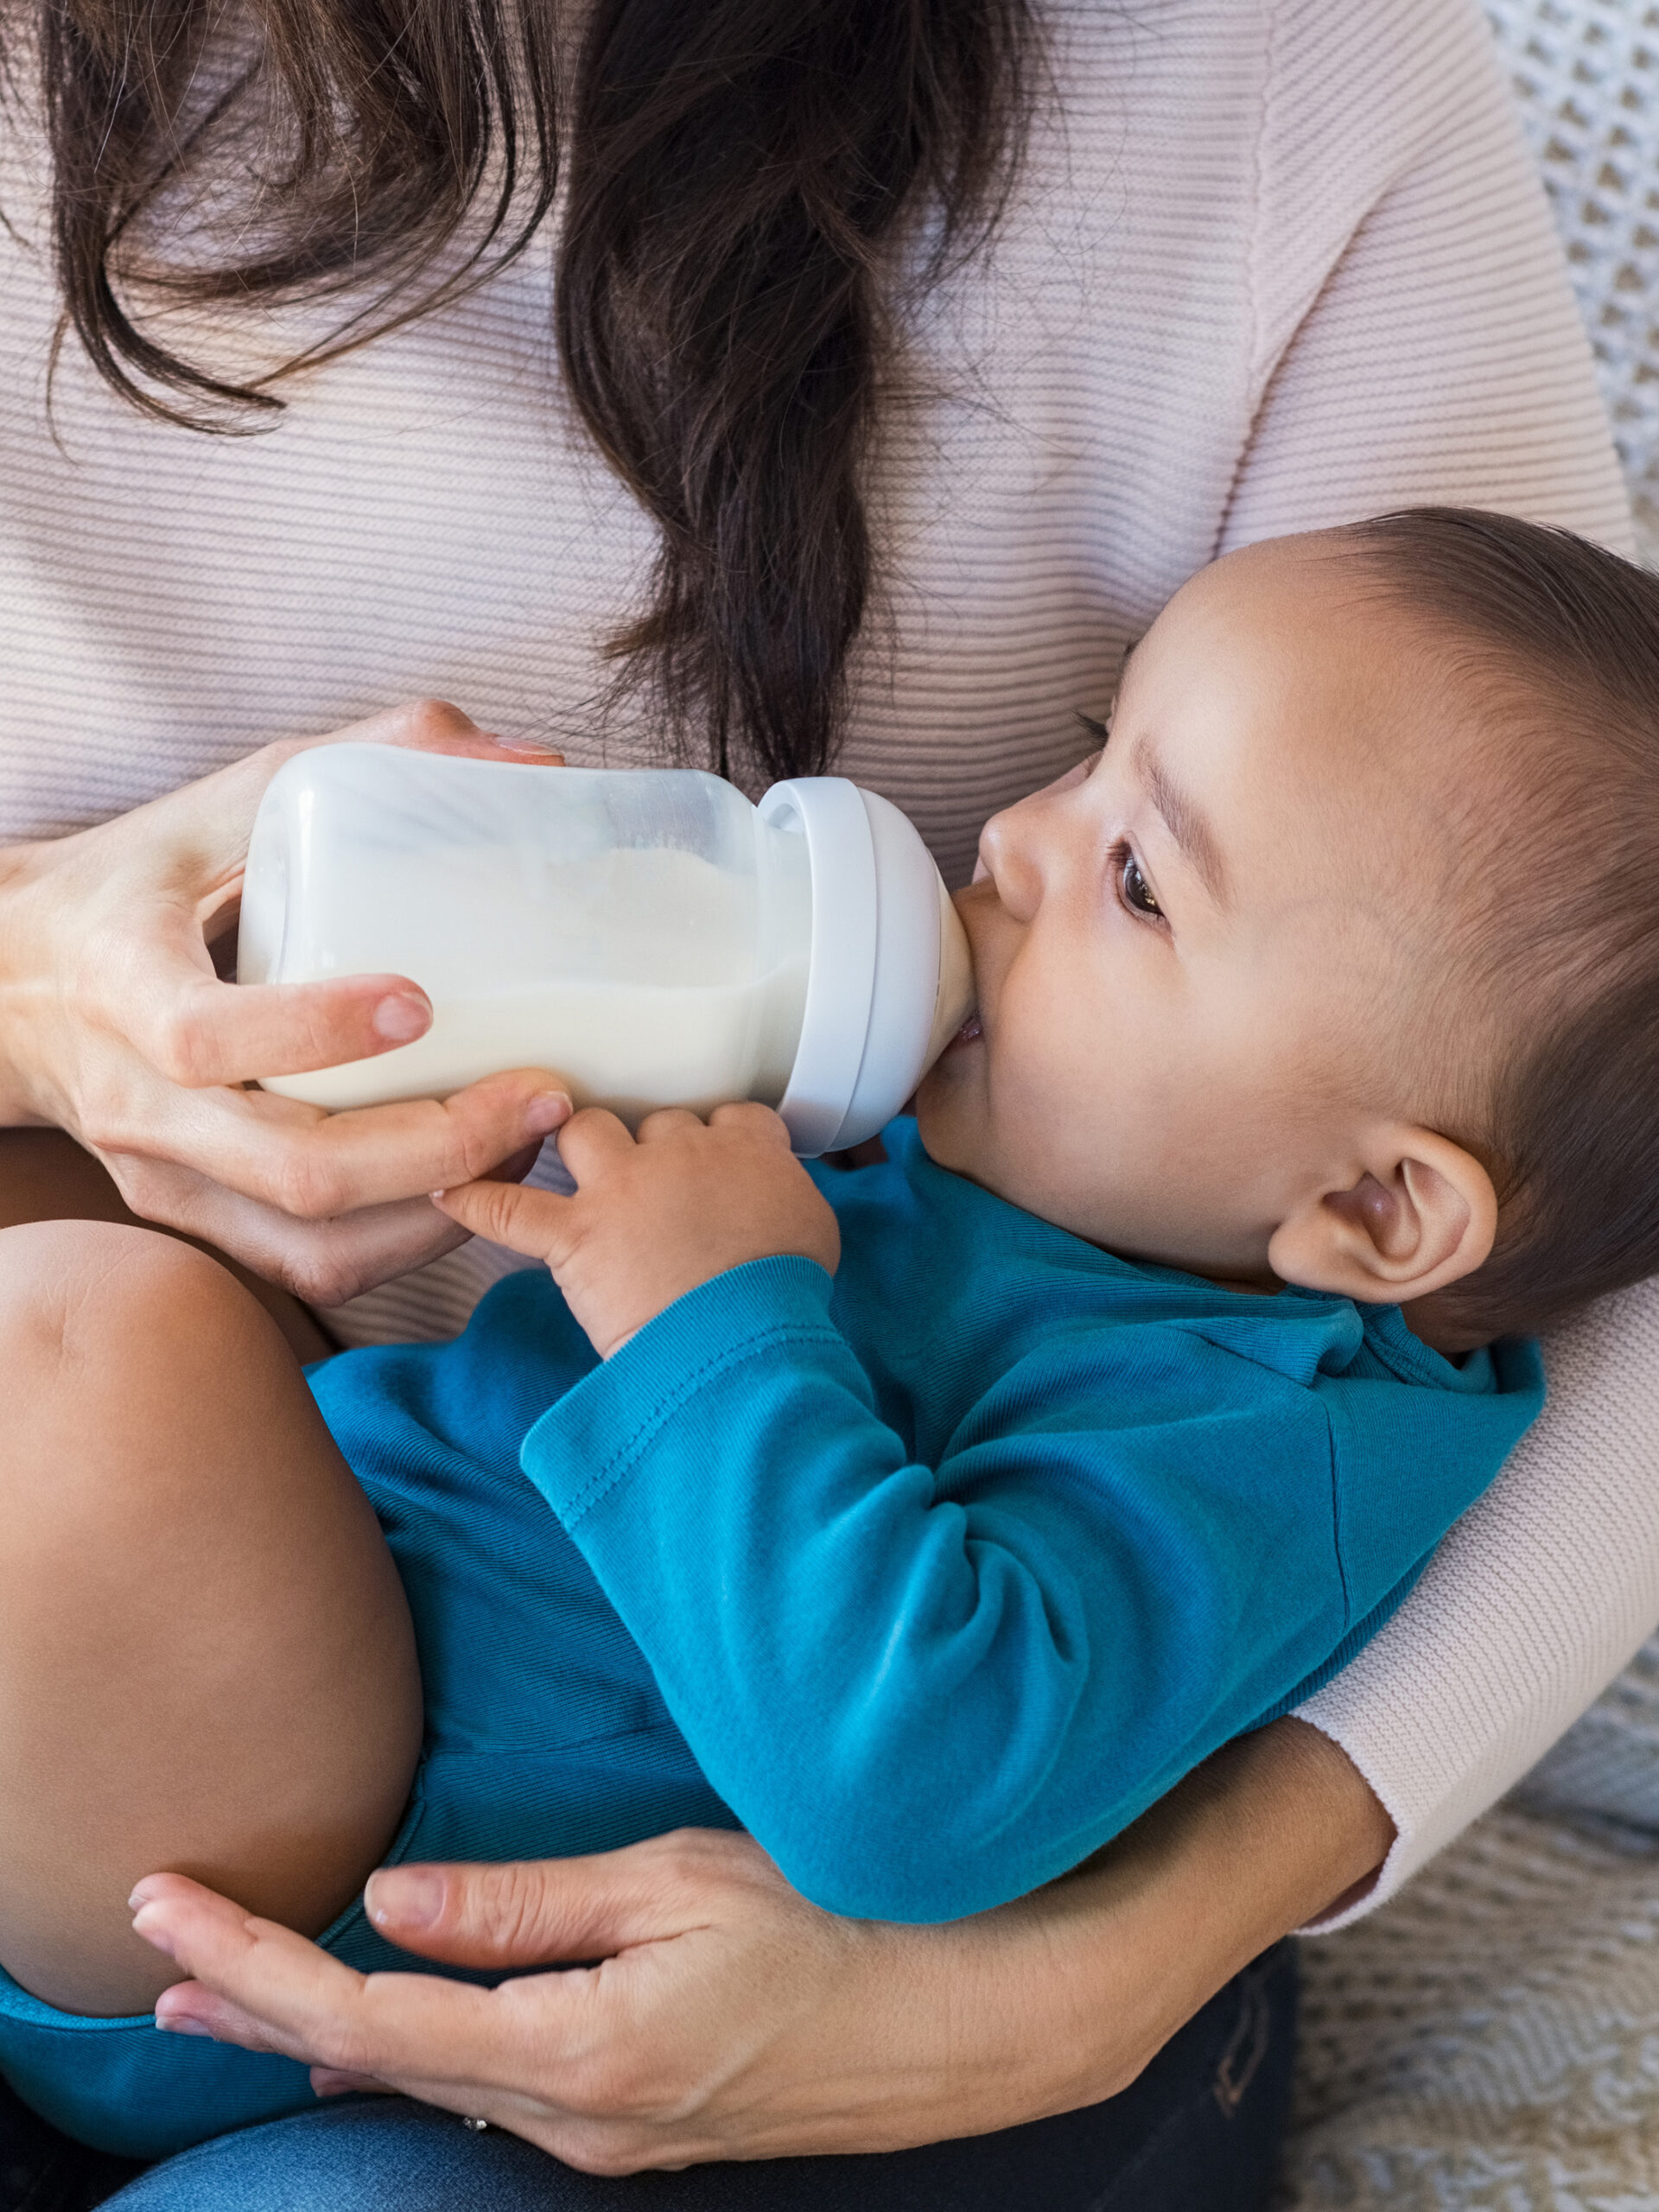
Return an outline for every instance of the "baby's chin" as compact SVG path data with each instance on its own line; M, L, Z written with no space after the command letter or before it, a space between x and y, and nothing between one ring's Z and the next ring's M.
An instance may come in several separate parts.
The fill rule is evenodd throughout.
M924 1078L912 1101L921 1145L933 1163L1015 1205L1027 1205L1001 1166L986 1119L986 1102L979 1069L970 1064L982 1055L960 1052L954 1046Z

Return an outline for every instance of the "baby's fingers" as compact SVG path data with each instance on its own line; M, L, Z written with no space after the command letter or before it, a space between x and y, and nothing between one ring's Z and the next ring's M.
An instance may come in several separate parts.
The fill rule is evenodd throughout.
M582 1185L596 1174L602 1173L608 1162L633 1153L636 1141L619 1116L601 1108L587 1108L576 1113L560 1130L558 1147L562 1161L578 1184Z
M569 1198L515 1183L480 1179L430 1194L435 1207L468 1232L556 1267L569 1248L568 1213L575 1202Z
M791 1142L787 1125L773 1109L755 1102L737 1102L716 1107L709 1117L709 1127L718 1129L740 1131L758 1141L789 1149Z

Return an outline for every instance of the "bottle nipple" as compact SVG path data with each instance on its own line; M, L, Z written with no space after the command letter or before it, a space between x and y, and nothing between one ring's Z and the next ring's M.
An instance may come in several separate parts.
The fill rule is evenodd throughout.
M965 930L942 879L938 885L941 934L938 983L932 1026L926 1049L923 1072L932 1066L974 1008L976 988L970 951Z

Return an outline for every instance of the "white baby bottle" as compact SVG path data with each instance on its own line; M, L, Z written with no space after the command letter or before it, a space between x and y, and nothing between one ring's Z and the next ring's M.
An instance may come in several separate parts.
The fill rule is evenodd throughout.
M965 938L931 857L908 818L887 801L839 778L803 778L774 785L756 807L730 784L698 771L585 771L346 743L297 753L271 779L252 830L241 912L238 974L241 982L300 983L350 973L398 973L420 983L433 1004L432 1027L411 1045L324 1071L265 1078L265 1088L333 1109L445 1093L509 1066L549 1066L568 1079L577 1104L605 1104L633 1124L655 1108L753 1099L777 1107L804 1156L861 1142L896 1112L968 1013L973 989Z

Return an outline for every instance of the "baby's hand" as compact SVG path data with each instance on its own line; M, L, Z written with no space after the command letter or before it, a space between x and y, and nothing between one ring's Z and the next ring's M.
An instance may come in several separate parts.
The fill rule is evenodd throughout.
M804 1255L833 1273L841 1256L837 1219L789 1147L785 1126L772 1109L753 1103L718 1107L707 1123L686 1109L664 1109L645 1119L636 1140L616 1116L600 1109L580 1111L560 1130L560 1154L579 1187L574 1198L484 1179L433 1195L440 1211L478 1235L546 1262L575 1315L604 1358L668 1306L712 1277L757 1258L786 1255Z

